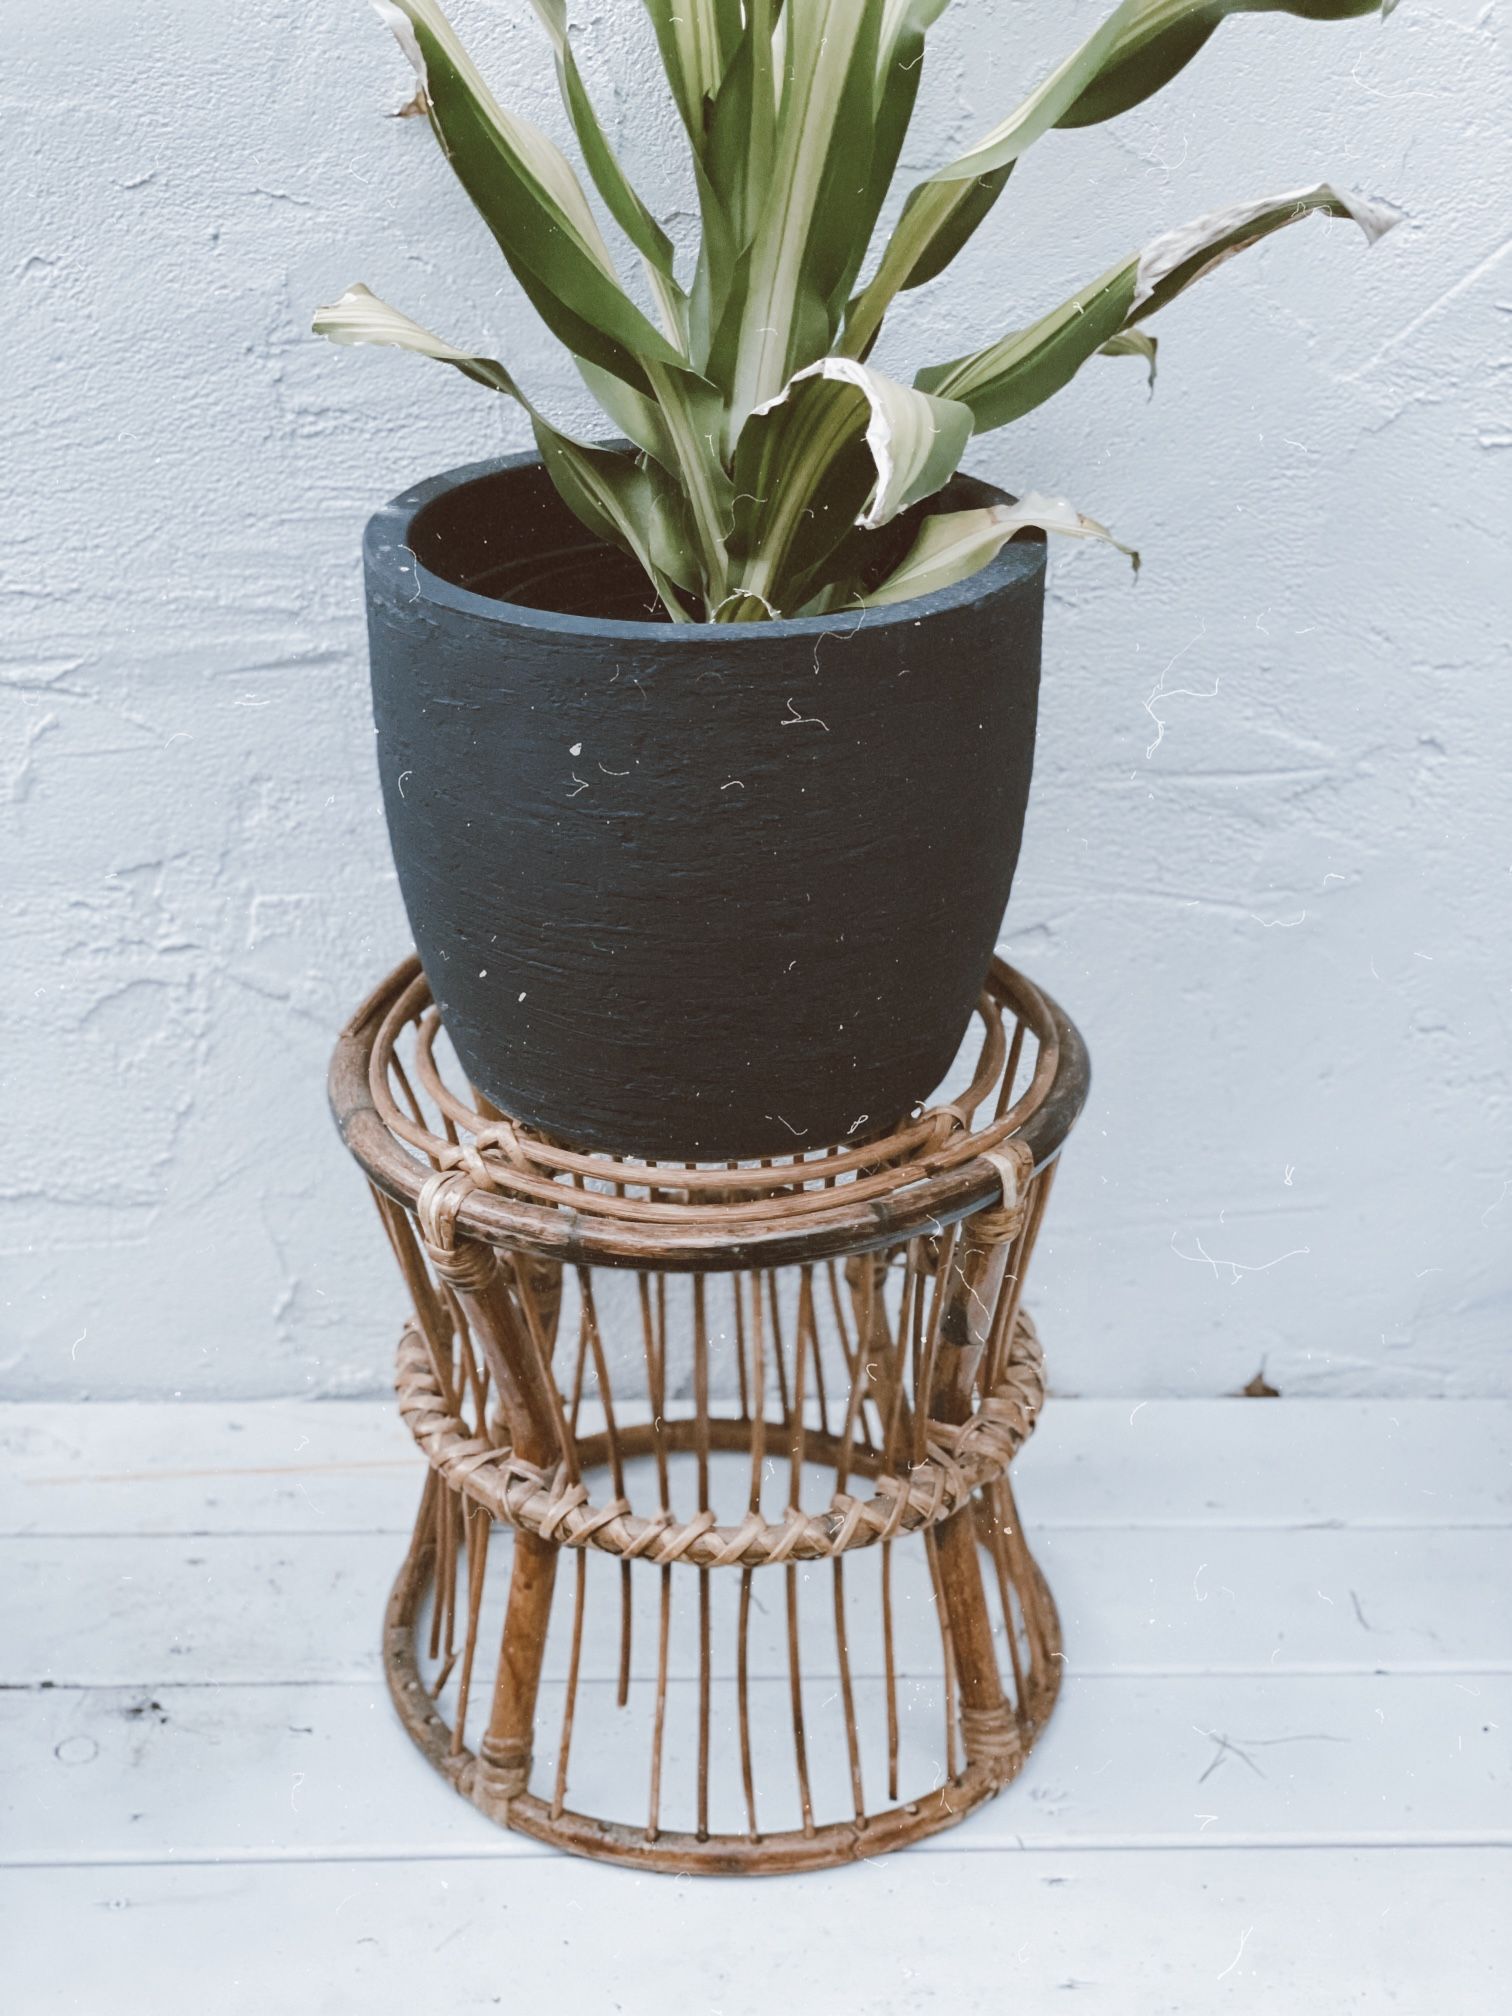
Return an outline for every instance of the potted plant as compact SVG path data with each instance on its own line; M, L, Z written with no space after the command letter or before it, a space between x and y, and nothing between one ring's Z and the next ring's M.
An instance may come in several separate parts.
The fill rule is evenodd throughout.
M898 1120L946 1071L977 997L1009 894L1030 787L1047 533L1111 537L1060 499L1008 496L959 472L972 435L1009 424L1056 392L1093 355L1156 358L1149 318L1222 260L1308 214L1354 220L1373 241L1395 214L1326 183L1219 211L1155 238L1031 324L901 382L869 361L890 304L941 272L988 216L1025 150L1052 128L1100 123L1143 101L1184 67L1228 14L1274 10L1319 21L1390 11L1391 0L1128 0L982 141L914 187L868 271L867 258L918 92L925 37L946 0L645 0L690 148L702 237L687 273L607 142L574 57L563 0L534 0L592 188L641 263L644 305L623 281L578 174L549 138L496 101L434 0L374 0L418 74L416 101L530 302L573 357L616 439L584 443L544 418L501 362L437 338L359 285L316 314L315 329L338 342L392 344L443 361L525 408L539 452L450 471L405 492L371 520L365 548L378 753L392 843L414 936L448 1032L476 1087L505 1110L573 1144L694 1161L787 1153L863 1135Z

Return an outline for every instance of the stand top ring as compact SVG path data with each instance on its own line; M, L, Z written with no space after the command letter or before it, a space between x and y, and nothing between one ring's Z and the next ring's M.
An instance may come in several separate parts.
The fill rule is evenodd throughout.
M685 1165L574 1151L488 1107L436 1053L440 1022L417 957L393 971L358 1009L338 1040L329 1077L330 1102L344 1141L377 1188L411 1211L436 1172L455 1171L462 1195L455 1232L491 1246L581 1264L710 1272L787 1265L891 1246L1014 1199L1004 1195L1014 1162L1026 1176L1054 1161L1084 1103L1091 1078L1081 1035L1056 1003L1014 968L995 957L975 1013L980 1040L970 1084L952 1100L917 1111L885 1134L762 1162Z

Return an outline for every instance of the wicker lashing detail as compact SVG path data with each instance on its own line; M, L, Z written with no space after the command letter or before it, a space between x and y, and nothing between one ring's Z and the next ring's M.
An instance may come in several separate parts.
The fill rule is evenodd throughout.
M600 1504L560 1463L548 1468L527 1462L508 1445L473 1434L446 1404L422 1339L412 1327L401 1338L395 1382L401 1414L435 1470L495 1518L569 1547L594 1547L627 1559L645 1558L659 1565L682 1561L704 1568L825 1559L936 1524L967 1503L974 1492L1003 1474L1032 1430L1044 1397L1043 1357L1037 1334L1027 1314L1020 1312L1002 1380L963 1424L930 1423L923 1458L903 1475L882 1474L870 1498L837 1491L821 1513L791 1509L779 1524L750 1511L738 1527L721 1527L710 1509L682 1521L667 1511L638 1516L623 1496Z
M333 1064L332 1099L349 1145L381 1189L411 1212L429 1175L452 1172L472 1179L457 1221L458 1238L584 1263L719 1270L737 1241L752 1259L781 1265L924 1236L975 1211L995 1210L993 1151L1029 1148L1041 1173L1053 1162L1086 1086L1086 1062L1079 1036L1058 1008L1022 975L995 959L976 1008L980 1037L967 1086L941 1105L913 1112L873 1135L749 1163L669 1163L572 1148L478 1100L442 1046L439 1015L417 961L406 962L372 996L345 1030Z
M978 1710L964 1704L959 1709L960 1726L967 1753L974 1761L999 1771L1017 1760L1024 1744L1023 1732L1016 1718L1005 1704Z
M467 1197L477 1185L472 1175L460 1169L434 1172L422 1186L416 1206L416 1214L426 1255L438 1275L464 1292L479 1292L488 1285L497 1268L496 1254L489 1246L473 1239L456 1240L456 1217Z
M1034 1174L1034 1156L1021 1140L1011 1139L1000 1148L986 1151L981 1158L993 1165L1001 1184L1001 1204L996 1208L976 1213L970 1222L975 1235L990 1245L1014 1239L1023 1228L1026 1216L1028 1188Z

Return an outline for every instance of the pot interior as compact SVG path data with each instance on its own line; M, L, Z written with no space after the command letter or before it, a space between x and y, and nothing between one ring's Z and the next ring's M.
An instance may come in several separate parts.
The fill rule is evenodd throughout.
M440 579L479 595L513 605L560 614L620 622L671 623L640 565L629 554L593 537L567 508L542 465L515 463L451 485L420 508L411 521L407 543L423 567ZM959 475L942 493L915 506L873 537L876 547L865 577L869 583L881 580L901 558L926 512L993 500L999 494Z
M537 466L499 470L449 488L422 508L411 522L409 543L417 559L432 574L476 594L521 606L564 614L637 622L670 622L639 564L625 552L595 539L564 505L544 469Z

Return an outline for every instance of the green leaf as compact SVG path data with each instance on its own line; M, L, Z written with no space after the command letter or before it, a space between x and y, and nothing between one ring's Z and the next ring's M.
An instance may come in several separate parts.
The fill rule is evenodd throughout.
M793 612L806 598L809 583L852 532L877 484L877 468L865 438L869 409L863 396L852 386L812 378L789 397L747 421L734 458L735 519L730 541L732 593L753 599L733 604L720 620L753 621L761 609L773 615Z
M1397 222L1400 214L1326 184L1218 211L1161 236L1108 271L1038 321L972 354L918 373L918 388L971 406L978 433L1004 425L1036 407L1065 385L1088 358L1171 300L1202 275L1272 233L1312 213L1356 221L1372 243Z
M779 394L794 370L824 352L833 331L832 299L844 289L847 261L853 254L852 213L866 183L871 155L880 8L855 0L786 0L783 78L769 182L739 288L716 335L710 373L730 390L730 442L753 409Z
M950 0L883 0L875 72L871 158L866 183L852 210L850 218L852 249L843 276L846 291L853 284L898 165L923 73L927 34Z
M706 136L706 106L719 91L739 38L741 26L739 0L645 0L662 56L664 70L696 152L702 152Z
M879 197L884 196L900 155L922 77L927 34L946 9L950 0L882 0L882 16L879 31L874 86L876 140L871 164L874 186L880 181Z
M1240 13L1280 12L1315 21L1332 21L1382 12L1382 0L1123 0L1101 27L1005 120L931 180L965 180L992 172L1017 159L1034 142L1055 126L1095 124L1133 107L1162 88L1188 64L1227 16Z
M674 279L674 245L638 196L608 142L583 82L568 33L566 0L530 0L553 45L561 94L591 177L612 216L645 260L671 338L680 349L686 342L686 298Z
M973 425L970 410L957 402L926 396L850 359L826 358L796 374L779 396L754 412L741 436L734 467L736 517L731 542L734 587L788 611L812 593L818 573L854 528L871 532L944 484L955 471Z
M724 409L712 387L693 374L647 362L647 373L660 413L666 439L675 456L677 477L684 489L687 508L699 542L706 598L715 602L724 595L726 584L726 541L733 519L733 486L720 454L720 433Z
M734 281L741 255L734 226L722 199L701 162L694 162L701 221L700 244L693 282L689 292L689 354L693 366L708 376L716 337L728 313Z
M1010 177L1011 163L973 181L931 181L916 186L909 194L874 276L847 307L842 348L845 355L864 357L870 352L888 308L899 292L915 289L936 277L952 261L992 209Z
M1012 171L1007 168L964 186L956 184L922 185L911 192L904 206L904 220L892 235L882 261L865 294L849 304L845 314L847 337L842 353L864 358L870 350L886 307L898 292L924 285L952 260L994 205ZM922 73L925 35L947 0L887 0L881 39L875 136L868 199L858 219L855 256L846 273L847 286L854 281L895 170Z
M686 611L674 589L697 594L701 588L698 562L677 491L655 467L600 447L590 447L537 422L536 437L544 463L560 495L581 521L601 538L630 554L643 568L674 621L686 620Z
M505 112L490 93L435 0L374 0L375 9L392 29L420 78L431 122L449 162L538 312L569 349L619 376L643 392L649 390L644 367L648 360L674 365L685 362L624 291L582 189L569 163L552 142L528 121Z
M1083 127L1115 117L1155 94L1192 60L1226 17L1239 13L1279 12L1321 23L1392 12L1397 0L1140 0L1140 4L1119 8L1122 23L1090 83L1084 86L1055 124L1064 128Z
M593 532L631 554L653 580L676 621L686 616L670 587L699 588L699 570L683 516L680 493L663 473L625 454L580 442L547 423L499 360L458 349L386 303L359 282L337 300L315 311L313 330L339 344L396 347L446 363L470 379L515 400L529 416L544 463L564 501Z
M678 466L676 452L660 408L655 399L637 392L621 379L580 357L575 362L583 381L619 433L657 461L670 473L675 473Z
M690 304L690 354L700 370L708 370L715 339L722 329L738 327L738 307L731 304L748 268L750 246L770 180L776 116L776 87L773 72L771 0L752 0L749 22L714 97L706 103L704 141L694 155L702 227L700 248Z
M1123 0L1098 30L1012 113L975 145L912 190L875 276L853 303L846 320L845 353L865 356L896 293L935 276L954 257L991 207L1014 163L1031 144L1055 127L1097 123L1132 107L1162 88L1194 57L1227 15L1246 12L1282 12L1319 22L1390 12L1396 0ZM976 193L968 198L961 185L974 184Z
M1275 196L1233 205L1161 234L1144 248L1136 263L1132 319L1141 320L1158 310L1201 277L1269 235L1312 214L1356 223L1371 246L1401 222L1403 213L1391 204L1369 199L1327 182Z
M697 162L727 221L732 243L742 248L750 244L770 162L770 150L775 124L770 38L761 45L753 29L743 34L717 91L705 107L705 142ZM765 83L757 86L756 55L759 45L765 49ZM765 166L759 173L752 160L752 147L765 146Z
M705 586L715 596L723 592L723 538L730 516L726 479L718 458L719 421L708 419L713 394L690 369L682 351L664 339L623 291L580 185L564 157L538 128L501 110L433 0L374 0L419 71L434 126L452 166L504 251L520 283L548 324L576 357L623 380L632 391L659 404L699 542ZM605 146L601 166L608 175L612 161Z
M857 598L862 607L880 607L929 594L967 578L989 563L1012 537L1029 528L1064 536L1103 540L1128 556L1137 573L1140 555L1116 540L1106 527L1078 512L1067 501L1033 493L1019 502L933 515L925 519L912 547L894 571L877 587Z
M318 307L311 322L314 333L340 345L396 347L452 365L471 380L516 400L533 420L537 417L535 408L502 364L488 357L464 351L437 336L377 296L363 283L352 284L336 302Z
M866 405L865 441L875 468L875 488L857 523L862 530L876 530L917 501L941 488L955 471L973 428L970 409L955 401L926 395L853 360L828 357L798 372L777 399L758 410L758 417L789 401L797 385L816 379L852 386Z
M961 400L972 408L977 431L988 431L1022 416L1063 388L1091 355L1120 333L1132 310L1137 255L1115 266L1039 320L971 354L918 372L915 382L921 389Z
M937 492L957 465L968 435L1030 412L1096 353L1143 358L1153 386L1157 347L1144 322L1220 261L1309 212L1356 219L1373 239L1394 217L1326 185L1207 216L1120 262L1030 326L898 385L865 362L892 299L938 275L989 215L1024 151L1046 132L1106 120L1146 99L1187 65L1229 14L1279 13L1322 22L1389 10L1393 0L1125 0L1005 121L910 192L870 281L852 292L914 112L927 35L948 0L644 0L691 145L702 223L698 262L686 293L676 278L673 246L611 148L576 61L565 0L530 0L553 46L560 91L586 167L583 181L546 135L496 102L434 0L373 0L420 75L413 109L423 112L519 282L634 452L577 441L544 421L497 360L455 348L355 288L316 320L335 341L390 343L426 354L522 404L556 487L593 531L636 555L675 617L737 622L900 599L963 577L1028 522L1089 538L1109 535L1056 499L928 518L921 526L910 507ZM625 290L585 192L589 184L644 262L657 310L645 313Z

